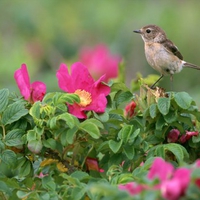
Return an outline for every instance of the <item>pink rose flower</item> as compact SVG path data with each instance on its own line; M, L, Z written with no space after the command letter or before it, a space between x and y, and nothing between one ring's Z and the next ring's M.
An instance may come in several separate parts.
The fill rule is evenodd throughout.
M14 77L19 89L21 94L24 98L26 100L27 100L31 103L33 103L37 101L42 101L43 98L46 92L46 86L43 82L37 81L36 81L31 84L30 81L29 75L27 69L26 64L22 64L20 69L16 70L14 74Z
M148 175L148 179L153 179L157 178L161 181L160 182L155 188L159 189L160 188L163 197L168 200L175 200L184 195L187 189L190 182L190 170L185 168L180 168L176 170L174 168L171 164L166 162L161 158L156 158L153 163Z
M99 80L95 81L94 80L85 66L79 62L75 63L71 66L71 76L69 73L66 65L65 64L61 64L59 70L58 70L56 75L58 79L58 84L60 88L64 91L69 93L73 93L77 94L80 98L80 103L76 103L72 105L68 105L69 109L69 112L79 118L87 118L86 114L84 113L87 111L94 111L98 113L102 113L105 112L106 104L107 106L107 101L106 97L110 92L110 87L102 83L105 79L105 75L99 78Z
M189 169L184 168L180 168L176 170L175 171L172 178L168 180L161 183L161 192L163 197L168 200L176 200L180 198L180 197L184 195L189 185L190 181L190 173L191 173Z
M131 182L123 185L122 184L117 187L121 190L125 190L131 195L136 195L143 191L145 188L145 187L141 185L137 185L135 182Z
M106 76L104 81L107 82L108 82L109 79L116 78L118 75L118 66L121 59L120 57L116 55L112 55L106 45L102 44L98 45L94 48L94 49L86 47L85 47L82 49L81 49L79 57L81 63L83 63L88 69L92 75L96 80L105 74Z
M165 162L162 158L156 158L154 161L148 174L148 178L151 180L157 178L161 181L165 181L166 180L172 176L174 170L173 166L169 163Z

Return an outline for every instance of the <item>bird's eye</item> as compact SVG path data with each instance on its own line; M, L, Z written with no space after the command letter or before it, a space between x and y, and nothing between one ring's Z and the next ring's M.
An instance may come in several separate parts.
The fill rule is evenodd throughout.
M152 30L148 29L147 28L146 33L150 33L151 31Z

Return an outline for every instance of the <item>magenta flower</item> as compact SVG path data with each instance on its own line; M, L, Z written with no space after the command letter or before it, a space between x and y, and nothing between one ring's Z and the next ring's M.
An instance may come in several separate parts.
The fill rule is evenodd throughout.
M153 163L148 175L148 178L151 179L157 178L161 181L160 182L156 187L161 189L161 192L164 198L168 200L175 200L184 195L189 184L190 180L190 170L185 168L180 168L176 170L174 168L171 164L166 162L161 158L156 158Z
M180 131L177 129L173 129L168 133L167 137L167 141L170 143L175 143L177 141L180 134Z
M176 200L180 198L180 197L184 195L189 185L190 181L190 173L191 173L189 169L184 168L180 168L176 170L175 171L172 178L168 180L161 183L161 192L163 197L168 200Z
M19 89L21 94L24 98L24 99L29 101L29 102L33 103L37 101L42 101L43 98L46 92L46 86L43 82L37 81L36 81L31 84L30 81L29 75L27 69L26 64L22 64L20 69L16 70L14 74L14 77Z
M125 190L131 195L136 195L142 192L146 187L146 186L141 185L137 185L135 182L131 182L123 185L122 184L118 186L120 190Z
M96 80L105 74L106 76L104 81L107 82L108 82L108 80L112 78L116 78L118 75L118 66L121 59L120 57L116 55L112 55L106 45L102 44L101 44L99 45L98 45L93 49L87 47L83 48L80 52L79 58L81 63L82 63L89 68L88 69L92 75Z
M82 64L78 62L74 63L71 67L71 76L69 73L66 65L65 64L61 64L59 70L58 70L56 75L58 79L58 83L60 88L66 92L70 93L74 93L78 95L80 98L80 103L76 103L72 105L68 105L69 109L69 112L79 118L87 118L85 111L94 111L98 113L103 113L105 110L107 104L107 100L106 97L110 92L110 87L101 82L105 80L105 76L100 77L96 82L94 80L90 74L89 73L88 69Z
M173 166L169 163L165 162L162 158L156 158L154 161L148 174L148 178L151 180L157 178L162 181L164 181L168 179L170 177L171 177L174 170Z

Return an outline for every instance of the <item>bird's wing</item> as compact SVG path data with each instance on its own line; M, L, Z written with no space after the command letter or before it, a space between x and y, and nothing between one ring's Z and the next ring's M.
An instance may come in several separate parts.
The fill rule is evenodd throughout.
M164 41L163 44L165 48L176 56L180 59L183 60L183 56L182 55L178 49L173 43L173 42L167 39L167 40Z

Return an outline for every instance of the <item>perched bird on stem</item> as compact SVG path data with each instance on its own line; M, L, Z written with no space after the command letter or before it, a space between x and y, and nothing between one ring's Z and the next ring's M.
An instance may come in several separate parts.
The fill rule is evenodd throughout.
M185 67L193 68L199 70L200 70L200 67L197 66L193 64L187 62L183 60L183 56L181 54L178 49L172 41L168 39L164 31L159 27L155 25L147 25L138 30L134 30L135 33L139 33L141 36L144 42L145 48L145 53L147 61L151 67L159 72L160 72L161 76L159 78L151 87L152 88L166 75L170 75L171 83L173 80L173 74L178 73Z

